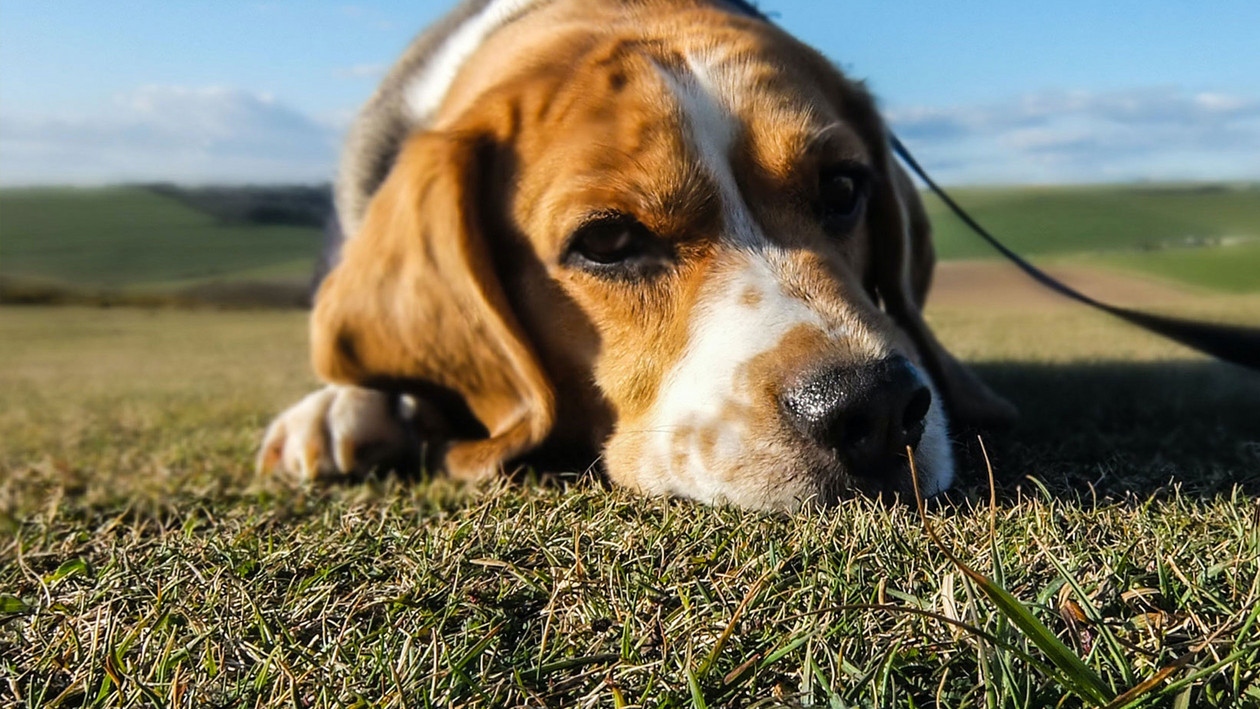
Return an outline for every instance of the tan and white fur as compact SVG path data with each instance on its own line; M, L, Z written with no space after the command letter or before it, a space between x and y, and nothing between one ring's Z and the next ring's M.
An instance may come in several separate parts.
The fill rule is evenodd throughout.
M932 394L914 449L924 494L949 488L955 474L946 415L981 421L1008 417L1012 410L942 348L921 317L934 263L929 228L917 192L889 155L886 129L864 87L844 78L821 56L775 27L715 0L494 0L467 2L415 42L368 104L351 134L337 189L338 216L346 239L339 262L319 289L311 323L314 368L329 385L279 416L265 438L258 465L308 479L370 467L355 451L428 446L440 451L436 464L459 479L482 480L530 458L600 463L611 480L632 489L754 508L789 509L849 493L909 490L905 466L871 475L803 435L783 415L783 393L821 368L837 372L896 357L914 363ZM661 259L632 278L572 256L578 235L609 215L630 225ZM839 163L871 175L860 219L840 235L818 219L819 176Z

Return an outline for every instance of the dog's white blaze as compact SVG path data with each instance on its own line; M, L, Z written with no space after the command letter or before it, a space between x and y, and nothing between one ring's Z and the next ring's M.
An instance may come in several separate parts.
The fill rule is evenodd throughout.
M480 12L468 18L441 43L424 67L406 88L406 104L415 120L426 124L442 102L459 72L472 54L482 45L488 36L532 7L547 0L491 0Z
M679 75L663 70L665 79L678 102L690 130L691 144L704 168L715 181L721 196L726 237L743 246L752 246L764 243L765 239L752 217L742 197L730 163L730 152L737 136L738 126L730 108L734 105L735 92L728 88L737 82L738 66L720 65L687 56L688 74Z
M719 471L736 463L751 443L743 417L723 417L726 411L752 405L751 393L737 381L741 368L757 356L777 347L785 333L800 325L825 326L821 317L804 303L785 294L764 254L771 247L746 207L731 167L730 156L739 128L731 110L730 70L688 55L686 73L680 74L661 67L661 75L678 103L697 160L714 181L722 201L723 239L748 250L748 264L728 279L720 293L699 303L692 315L687 349L665 380L649 428L654 438L655 467L661 472L659 490L711 502L721 501L729 495ZM713 436L713 446L706 457L701 440L707 431ZM679 431L691 433L692 441L678 441Z
M648 429L653 432L656 464L664 473L665 491L708 501L720 501L728 491L715 472L736 461L749 443L742 417L723 417L728 410L751 406L756 393L740 383L741 369L754 358L777 347L785 334L802 324L828 330L822 318L803 302L784 294L768 262L760 255L750 255L747 265L726 279L720 292L698 304L692 316L687 348L663 383L663 388ZM701 451L700 432L709 429L716 434L715 443L708 457ZM695 436L683 456L679 457L677 432L691 430ZM750 304L747 294L757 294Z

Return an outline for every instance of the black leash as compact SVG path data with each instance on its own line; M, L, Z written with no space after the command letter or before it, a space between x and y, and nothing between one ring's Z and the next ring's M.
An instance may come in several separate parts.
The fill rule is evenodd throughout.
M1253 370L1260 371L1260 328L1215 324L1142 312L1101 302L1070 287L1033 265L1004 245L967 213L927 174L900 140L890 134L891 147L907 166L966 224L978 235L1032 278L1046 287L1073 300L1098 309L1198 351Z

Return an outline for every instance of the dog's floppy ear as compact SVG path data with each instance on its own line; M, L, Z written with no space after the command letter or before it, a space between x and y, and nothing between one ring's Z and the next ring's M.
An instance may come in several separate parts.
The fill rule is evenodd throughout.
M913 340L951 415L962 421L979 425L1000 425L1010 423L1018 415L1015 407L993 391L973 372L953 357L939 342L924 320L922 312L931 283L935 260L930 223L915 184L890 154L887 130L870 104L864 127L879 175L871 198L869 224L871 231L874 285L886 311Z
M493 250L496 242L484 227L492 145L482 137L460 134L418 133L407 139L388 177L371 200L359 232L345 242L341 261L319 288L311 321L312 357L318 375L331 382L384 388L435 387L458 394L489 435L485 438L453 442L445 453L444 466L453 476L475 480L497 473L505 462L537 446L547 435L554 419L554 393L512 309L496 273Z

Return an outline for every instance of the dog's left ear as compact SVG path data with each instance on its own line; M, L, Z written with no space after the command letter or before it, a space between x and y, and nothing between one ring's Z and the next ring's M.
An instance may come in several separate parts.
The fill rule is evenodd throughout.
M536 447L549 434L554 418L554 392L521 325L497 273L495 258L507 249L506 237L488 228L493 146L487 138L462 134L418 133L405 142L387 179L372 198L359 232L344 244L342 259L320 287L311 321L312 358L316 371L325 381L388 390L435 389L458 396L485 430L485 436L455 440L446 450L442 465L455 477L478 480L495 474L503 464Z
M952 416L960 421L983 426L1008 424L1017 417L1016 408L986 385L977 375L951 355L937 339L923 318L922 312L932 280L935 258L930 222L913 181L896 162L891 152L887 130L868 98L859 124L864 130L879 174L871 197L868 221L874 267L874 285L885 310L911 338Z

